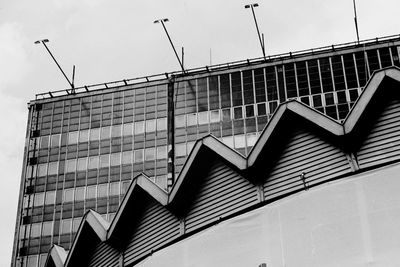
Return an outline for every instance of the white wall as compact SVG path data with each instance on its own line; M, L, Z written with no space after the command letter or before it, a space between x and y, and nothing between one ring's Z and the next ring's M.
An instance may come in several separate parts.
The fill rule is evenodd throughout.
M142 267L159 266L188 267L220 266L241 267L257 267L262 263L266 263L268 267L279 266L400 266L400 163L391 166L320 186L279 201L217 225L178 243L155 253L138 265Z

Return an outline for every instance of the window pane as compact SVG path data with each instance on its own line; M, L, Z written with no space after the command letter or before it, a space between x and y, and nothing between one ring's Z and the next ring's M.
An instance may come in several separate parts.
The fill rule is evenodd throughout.
M124 153L123 151L122 158L122 164L132 164L133 160L133 151L125 151Z
M60 140L60 136L62 135L58 134L55 134L57 135L52 135L51 140L51 145L52 147L56 147L59 146Z
M78 231L79 226L82 219L82 217L78 217L73 219L73 223L72 228L73 228L72 230L74 233Z
M42 136L40 139L40 148L47 148L49 143L49 136Z
M102 140L106 139L109 139L110 137L110 127L105 127L101 128L101 138Z
M233 136L226 136L228 137L223 137L222 140L223 143L232 148L234 147Z
M80 201L84 200L84 197L85 187L78 187L80 188L76 188L75 191L75 199L76 201Z
M37 206L42 206L44 203L44 193L36 193L34 197L34 205Z
M46 176L47 174L47 164L39 164L38 167L38 176Z
M45 204L47 205L54 204L55 200L56 193L54 192L56 191L48 191L47 193L46 191Z
M81 132L80 130L79 138L79 142L88 142L89 135L89 131L87 130L82 130Z
M102 184L98 185L98 198L105 197L107 196L107 184Z
M210 122L212 123L221 121L220 120L220 114L219 110L212 110L214 111L210 111Z
M42 232L42 236L47 236L52 234L52 227L53 223L52 221L50 222L44 222L43 225Z
M143 150L141 149L137 150L135 150L134 153L135 158L135 162L142 162L143 160Z
M58 162L50 162L48 166L48 175L56 175L58 171Z
M78 140L78 132L76 131L74 132L70 132L68 136L68 144L77 144Z
M208 115L208 111L203 111L205 112L199 112L198 115L198 123L201 124L207 124L209 122Z
M119 182L115 182L117 183L110 183L110 194L108 195L113 196L119 195L119 189L120 187Z
M78 171L82 171L86 170L87 164L87 158L79 158L77 164L77 169Z
M236 148L244 148L246 146L245 143L245 136L243 135L238 135L234 137L235 147Z
M120 165L121 157L121 153L114 153L112 154L111 155L111 166L116 166Z
M197 117L196 115L198 114L194 113L192 114L188 114L187 117L187 126L193 126L197 124Z
M186 123L186 115L178 115L180 116L176 116L175 119L175 127L185 127Z
M94 156L89 158L89 162L88 169L94 169L98 168L99 158L98 156Z
M248 134L247 135L247 146L254 146L257 140L257 134L255 133L250 133Z
M152 120L147 120L146 123L146 132L154 132L156 129L156 120L150 119Z
M94 185L92 186L88 186L87 188L86 199L88 199L95 198L96 196L96 186Z
M161 147L157 147L157 156L156 154L157 159L166 159L167 157L167 146L159 146Z
M124 136L128 136L133 134L133 123L127 123L129 124L124 124L123 129L123 134Z
M137 121L139 122L135 122L135 132L136 136L138 134L143 134L144 132L144 121Z
M109 156L108 154L106 155L101 155L100 158L100 168L110 167L109 166Z
M182 144L176 144L175 149L175 153L177 157L181 156L185 156L186 154L186 144L184 143L180 143Z
M70 159L72 160L68 160L66 161L65 170L67 173L70 172L75 172L76 166L76 159Z
M90 132L90 141L92 141L99 140L100 132L100 128L94 128L96 129L91 129Z
M62 223L61 234L67 234L71 232L71 221L72 223L71 219L65 219L61 221L63 222Z
M121 125L116 125L112 126L112 131L111 136L113 137L117 137L121 136L121 129L122 129Z
M234 110L234 119L239 119L243 118L243 116L242 107L235 107Z
M155 149L154 147L152 148L146 148L145 151L145 160L154 160L155 158Z
M64 202L70 202L74 199L73 198L74 189L70 188L71 189L65 189L64 192Z
M27 259L27 263L26 267L37 267L37 263L38 257L37 255L32 255L34 256L28 256Z
M161 118L157 119L157 131L162 131L167 130L167 118Z
M31 225L31 230L30 237L38 237L40 236L41 228L41 223L35 223Z

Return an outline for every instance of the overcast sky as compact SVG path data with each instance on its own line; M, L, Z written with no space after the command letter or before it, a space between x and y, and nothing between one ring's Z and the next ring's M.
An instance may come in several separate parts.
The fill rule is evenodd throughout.
M0 266L8 266L10 262L15 221L27 116L26 103L38 93L69 88L68 84L52 61L42 45L33 45L34 40L45 38L50 39L49 47L70 78L72 66L76 65L75 85L80 86L179 70L179 66L161 26L153 24L153 20L166 17L171 20L166 25L177 48L185 46L185 67L191 68L232 61L260 57L261 53L251 12L243 6L251 2L239 0L204 0L200 1L188 0L137 1L77 0L0 0L0 120L1 124L0 139L0 165L1 173L0 196L0 211L2 215L0 222ZM260 1L256 13L260 28L265 35L267 56L275 54L352 41L356 39L353 18L353 0L281 0L277 1ZM397 16L400 9L400 0L357 0L360 39L373 38L400 33L400 21Z

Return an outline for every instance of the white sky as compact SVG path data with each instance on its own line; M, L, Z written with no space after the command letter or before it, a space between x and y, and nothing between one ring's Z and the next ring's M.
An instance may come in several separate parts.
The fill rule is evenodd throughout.
M15 221L27 117L26 103L38 93L69 88L68 84L42 46L32 44L35 40L46 38L50 39L49 47L70 78L72 65L76 65L76 85L81 86L178 70L179 66L161 26L153 24L154 19L169 17L167 27L178 50L185 46L185 64L187 68L201 67L210 64L210 48L214 64L262 56L257 37L251 11L244 9L244 5L252 2L240 0L205 0L201 1L187 0L120 1L92 0L0 0L0 122L2 126L0 133L0 165L2 180L0 186L0 211L2 215L0 222L0 266L8 266L10 262ZM267 55L275 54L352 41L356 40L353 19L353 0L301 0L282 0L278 1L260 1L256 13L261 31L265 33ZM400 9L400 0L357 0L360 39L373 38L400 33L400 21L397 16Z

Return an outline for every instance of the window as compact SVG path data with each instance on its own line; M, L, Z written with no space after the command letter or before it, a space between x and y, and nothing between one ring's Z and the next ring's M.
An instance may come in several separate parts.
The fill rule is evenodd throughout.
M202 124L207 124L209 121L208 115L208 111L203 111L205 112L199 112L198 115L198 121L199 125Z
M234 119L241 119L243 118L243 114L242 107L235 107L234 110Z
M133 160L133 151L126 151L122 153L122 164L132 164Z
M71 172L75 172L76 166L76 159L70 159L72 160L67 160L65 166L65 171L66 173Z
M102 140L106 139L109 139L110 137L110 127L105 127L101 128L101 138Z
M157 131L162 131L167 130L167 118L158 118L157 121Z
M89 160L88 169L94 169L98 168L99 158L98 156L92 156L94 157L89 157Z
M257 134L255 133L251 133L247 134L247 145L250 146L254 146L257 140Z
M86 170L87 166L87 158L79 158L77 162L77 171L82 171Z
M79 187L75 189L75 201L80 201L84 200L84 197L85 187Z
M254 107L253 105L249 105L245 107L246 117L246 118L253 117L254 117Z
M195 141L191 141L193 142L187 142L187 155L189 155L195 143Z
M122 129L121 125L116 125L112 126L111 138L112 137L117 137L121 136L121 129Z
M121 159L121 153L114 153L112 154L111 155L111 166L116 166L120 165Z
M95 129L91 129L90 132L90 141L94 141L99 140L100 132L100 128L93 128Z
M40 139L40 148L47 148L49 143L49 136L42 136Z
M187 126L193 126L197 124L197 117L196 115L198 114L194 113L192 114L187 114Z
M91 199L96 197L96 186L94 185L92 186L88 186L87 189L86 195L86 199Z
M72 220L70 219L66 219L62 220L61 234L67 234L71 232L71 226Z
M257 112L258 116L266 115L266 108L265 103L259 103L261 104L257 104Z
M78 133L80 133L76 131L74 132L70 132L68 135L68 144L77 144L78 142Z
M43 236L47 236L52 235L52 230L53 222L51 221L49 222L43 222L42 235Z
M229 109L225 109L223 110L222 111L223 121L230 121L231 119L231 110Z
M186 120L186 115L178 115L180 116L175 116L175 127L179 128L180 127L185 127L186 122L185 118Z
M212 123L221 121L220 120L220 115L219 110L214 110L210 112L210 122Z
M52 135L51 138L51 147L58 147L60 144L60 137L61 135L59 134L55 134L57 135Z
M64 192L64 202L71 202L73 199L74 189L72 188L68 188L70 189L65 189Z
M105 197L107 197L107 185L109 184L101 184L99 185L98 186L98 198Z
M133 123L127 123L129 124L124 124L123 129L123 135L125 136L129 136L133 134Z
M47 172L47 164L39 164L38 167L38 176L46 176Z
M55 200L56 193L54 192L56 191L47 191L46 193L45 200L45 204L47 205L54 204Z
M35 223L31 225L31 230L30 237L32 238L39 237L41 234L41 223Z
M119 186L120 188L119 182L115 182L117 183L110 183L110 194L108 195L112 196L116 196L119 195Z
M154 147L152 148L146 148L145 151L145 158L146 162L148 160L154 160L155 158L155 149Z
M156 129L156 120L147 120L146 123L146 132L154 132Z
M228 137L223 137L222 140L223 143L232 148L234 147L233 136L226 136Z
M89 136L89 131L87 130L82 130L81 132L80 130L79 138L79 142L83 143L84 142L88 142Z
M31 255L33 256L28 256L27 259L26 267L36 267L37 265L38 256L36 255Z
M234 136L235 148L244 148L246 146L245 141L245 136L243 135L236 135L238 136Z
M143 150L141 149L136 150L134 152L135 162L143 162Z
M177 157L180 156L185 156L186 154L186 144L184 143L180 143L182 144L176 144L175 149L175 153Z
M56 175L58 171L58 162L50 162L48 166L48 175Z
M109 154L105 154L107 155L101 155L100 158L100 168L110 167L109 166Z
M167 157L167 146L159 146L161 147L157 147L157 153L156 158L159 159L166 159Z
M137 121L139 122L135 122L135 130L134 128L135 132L134 130L135 135L142 134L144 133L144 121Z
M37 206L42 206L44 203L44 195L45 197L44 193L36 193L34 197L34 205Z
M127 191L129 187L130 183L129 181L124 181L123 183L122 181L121 190L121 194L125 194Z

